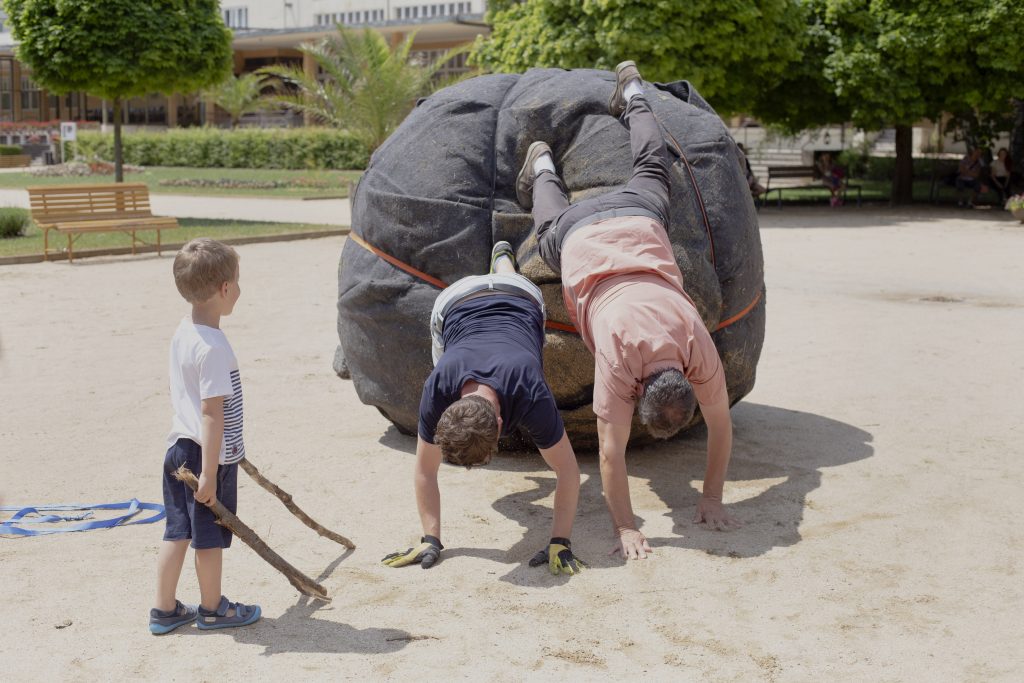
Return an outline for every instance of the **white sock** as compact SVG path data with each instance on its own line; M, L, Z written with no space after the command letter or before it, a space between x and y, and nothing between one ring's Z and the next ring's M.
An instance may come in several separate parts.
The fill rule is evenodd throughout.
M535 160L533 166L533 170L536 177L542 170L547 170L555 174L556 172L551 155L547 153L544 153Z
M633 79L628 82L624 88L623 93L626 100L628 102L635 96L643 94L643 90L639 79Z

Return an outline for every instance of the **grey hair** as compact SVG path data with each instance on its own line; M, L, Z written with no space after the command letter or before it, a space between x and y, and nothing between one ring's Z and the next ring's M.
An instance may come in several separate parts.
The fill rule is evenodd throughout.
M692 419L696 408L696 403L691 384L679 370L670 368L653 373L644 382L644 391L637 404L638 416L653 437L661 439L666 439L674 435Z

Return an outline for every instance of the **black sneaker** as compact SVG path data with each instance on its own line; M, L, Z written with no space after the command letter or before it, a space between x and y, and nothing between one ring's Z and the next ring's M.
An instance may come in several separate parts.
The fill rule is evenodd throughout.
M535 141L530 145L523 165L517 177L516 184L516 191L518 200L521 206L528 210L532 209L533 203L533 188L536 175L533 168L536 160L545 153L551 155L551 150L548 144L542 141Z
M516 260L515 253L510 243L506 241L499 241L492 248L489 273L495 273L495 264L499 257L507 256L510 260L518 273L518 267Z
M614 118L619 118L625 110L627 103L624 93L624 89L627 83L634 79L642 79L634 61L623 61L615 67L616 79L616 87L609 101L609 112Z

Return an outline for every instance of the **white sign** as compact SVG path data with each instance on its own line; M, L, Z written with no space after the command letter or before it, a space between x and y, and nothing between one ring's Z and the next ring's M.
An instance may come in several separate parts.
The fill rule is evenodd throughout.
M60 135L62 141L76 141L77 131L77 122L60 122Z

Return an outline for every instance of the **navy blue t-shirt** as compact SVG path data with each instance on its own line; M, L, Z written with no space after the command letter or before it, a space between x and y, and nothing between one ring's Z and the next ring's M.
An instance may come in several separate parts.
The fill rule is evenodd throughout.
M537 304L522 297L497 294L466 301L450 312L444 323L443 334L445 349L437 365L425 383L419 409L418 434L429 443L433 443L436 426L443 412L460 397L462 386L470 379L496 390L501 407L502 436L509 436L520 426L530 435L538 448L545 449L557 445L564 431L562 419L543 374L542 351L544 341L543 316Z

